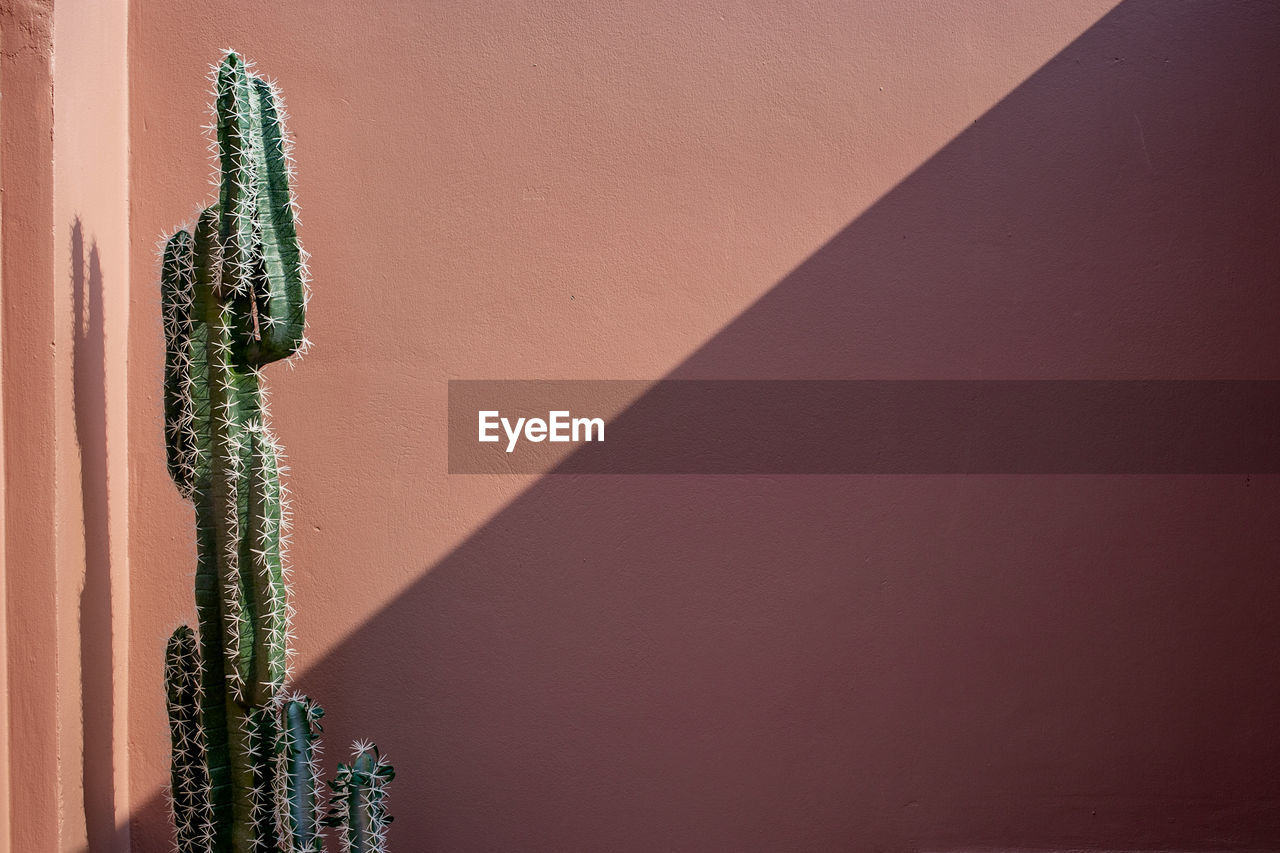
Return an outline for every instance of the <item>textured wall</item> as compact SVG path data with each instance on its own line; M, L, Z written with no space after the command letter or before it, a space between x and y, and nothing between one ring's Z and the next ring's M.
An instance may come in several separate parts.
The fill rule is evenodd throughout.
M304 242L313 254L312 352L294 369L272 368L277 429L292 460L301 682L329 708L330 760L356 734L373 735L397 762L392 842L403 850L800 850L1087 846L1204 848L1280 845L1280 697L1276 693L1280 481L1256 477L448 477L444 396L448 378L1280 378L1276 173L1279 9L1264 2L989 2L518 4L382 2L359 16L345 3L286 0L269 5L132 3L130 38L133 256L130 383L132 633L129 707L136 850L156 849L167 833L156 796L167 764L160 675L162 643L177 622L191 619L192 517L164 474L160 398L162 355L153 242L208 194L206 66L232 45L281 82L294 115Z
M53 249L52 8L48 2L5 4L0 35L0 174L4 185L1 283L3 288L2 365L4 448L4 541L5 743L0 752L4 781L22 777L30 783L15 789L6 784L0 815L5 847L58 850L59 836L56 815L60 810L57 678L57 620L51 616L57 603L56 450L54 420L55 370L67 363L65 352L51 351L50 342L67 326L55 317L54 253Z

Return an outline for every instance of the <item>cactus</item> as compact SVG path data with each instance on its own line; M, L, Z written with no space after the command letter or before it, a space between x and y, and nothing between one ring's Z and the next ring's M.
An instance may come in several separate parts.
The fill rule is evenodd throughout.
M172 756L171 791L178 853L197 853L208 846L212 836L211 808L204 736L200 726L200 705L199 654L195 633L184 625L175 631L166 648L165 675L168 689L167 704L170 723Z
M270 431L262 371L265 365L305 350L306 257L297 240L288 141L278 92L231 51L215 69L216 146L221 177L217 203L202 209L192 227L180 229L165 242L161 264L161 301L165 335L164 406L168 469L181 495L193 502L196 516L197 560L195 594L199 632L180 626L168 643L165 668L172 747L172 804L179 853L313 853L323 850L316 778L320 707L306 697L283 698L289 667L289 608L284 550L288 529L287 497L281 485L281 449Z
M385 839L388 826L392 821L385 804L387 784L394 778L394 770L373 745L357 742L353 747L354 756L351 765L339 764L335 779L329 782L333 797L326 823L330 826L343 828L342 849L345 853L385 853Z

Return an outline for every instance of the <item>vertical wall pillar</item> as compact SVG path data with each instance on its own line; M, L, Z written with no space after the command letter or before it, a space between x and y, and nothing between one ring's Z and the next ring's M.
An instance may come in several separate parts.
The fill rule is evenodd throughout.
M0 806L0 851L127 851L127 740L125 736L127 580L126 352L128 309L128 180L126 6L114 0L0 0L0 309L0 475L5 483L0 529L3 582L0 633L4 651L0 682L6 701L0 712L0 779L6 794Z
M2 400L4 488L4 575L7 699L7 734L8 850L60 850L61 807L59 783L57 599L55 381L58 360L54 311L52 2L48 0L15 0L3 3L0 27L0 188L3 192L0 280L3 316L0 325L0 387Z

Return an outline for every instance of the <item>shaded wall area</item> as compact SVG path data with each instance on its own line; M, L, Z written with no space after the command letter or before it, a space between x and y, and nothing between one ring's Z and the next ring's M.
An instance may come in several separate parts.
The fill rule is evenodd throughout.
M845 378L1280 378L1279 206L1280 81L1271 70L1280 12L1269 4L1124 2L1084 22L979 3L961 20L906 2L855 12L805 7L774 21L765 10L724 40L704 6L629 15L557 8L521 42L513 24L464 13L449 23L388 3L386 53L420 42L394 87L365 86L355 108L352 83L314 66L294 42L257 53L300 65L284 86L299 119L300 192L318 277L312 331L322 346L277 383L277 424L294 461L301 685L325 704L330 764L354 736L375 738L395 761L393 846L437 850L782 850L1003 848L1240 849L1280 846L1280 701L1271 676L1280 660L1279 481L1273 477L638 477L450 478L443 474L444 380L455 378ZM135 536L134 585L148 584L147 608L189 612L188 524L163 488L156 319L137 322L135 344L157 381L136 386L135 505L155 510ZM165 756L156 651L174 622L154 615L134 621L135 842L141 850L167 833L153 793ZM143 90L134 118L135 162L153 149L161 99ZM134 179L138 197L189 189L204 164ZM726 69L759 46L759 64L742 77L680 60L686 36ZM352 156L375 127L395 176L378 177ZM997 69L1033 60L1046 30L1061 40L1006 90ZM160 26L136 24L137 61L154 71ZM925 156L895 177L890 150L938 137ZM611 63L617 31L659 36ZM839 227L796 255L845 196ZM328 125L303 117L326 107L365 123ZM873 101L896 84L915 91L886 112ZM1015 16L1005 55L984 40ZM503 140L488 117L505 109L519 117ZM756 291L747 284L789 255L794 260ZM354 51L387 73L357 28ZM298 38L328 36L306 16ZM621 106L590 101L610 86ZM559 29L598 37L555 42ZM478 49L474 66L448 52Z
M397 839L439 849L796 850L1086 846L1201 849L1276 845L1280 700L1269 675L1280 664L1278 485L1274 478L944 477L733 478L552 476L535 485L305 676L345 734L362 719L402 766ZM1280 18L1260 6L1191 9L1130 0L1092 28L674 370L677 377L1270 377L1280 376L1276 169L1278 82L1266 69Z
M87 246L82 222L74 219L70 234L72 302L75 321L73 342L74 406L77 442L81 452L81 493L84 536L84 578L79 597L80 716L83 728L81 771L85 842L88 850L110 850L115 828L115 782L113 770L114 708L112 656L111 531L108 514L109 502L107 408L107 366L103 274L99 251L91 237Z

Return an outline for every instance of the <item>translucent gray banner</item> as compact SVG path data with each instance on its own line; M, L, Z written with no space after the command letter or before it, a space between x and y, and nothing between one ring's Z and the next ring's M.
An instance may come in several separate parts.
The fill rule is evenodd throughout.
M449 469L450 473L701 474L1280 474L1280 381L1235 381L811 381L663 380L655 382L454 380L449 383Z

